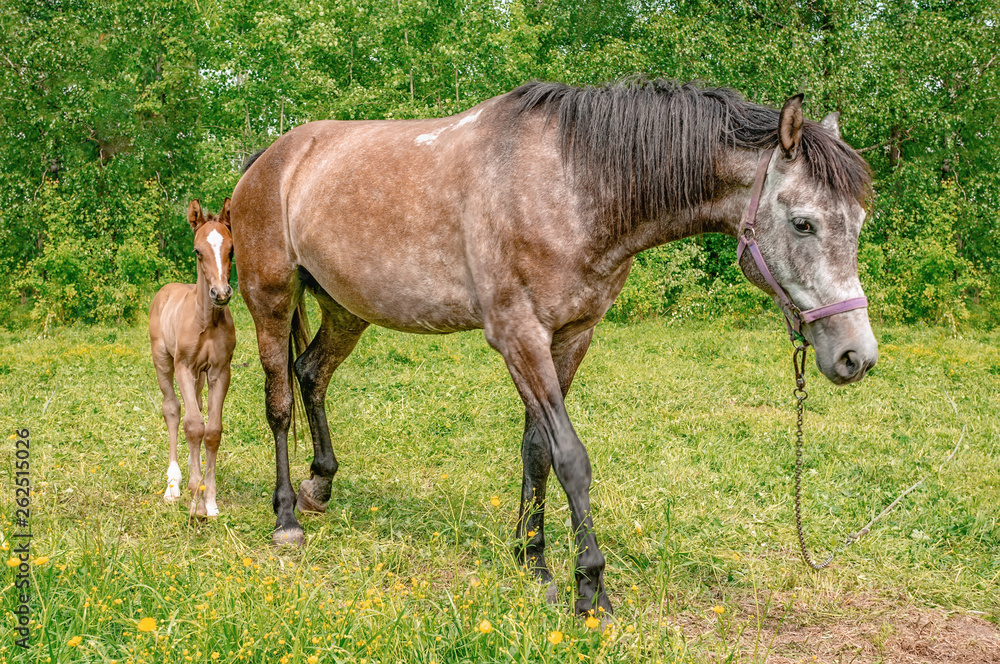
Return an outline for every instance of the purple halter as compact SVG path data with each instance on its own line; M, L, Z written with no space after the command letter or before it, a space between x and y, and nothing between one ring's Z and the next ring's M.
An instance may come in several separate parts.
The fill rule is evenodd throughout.
M804 340L801 330L802 323L810 323L823 318L868 306L867 297L852 298L840 302L803 311L796 307L782 287L777 282L768 268L761 254L755 238L755 224L760 198L774 148L763 151L759 160L747 212L741 225L737 250L737 261L741 262L744 251L749 250L757 269L774 292L781 304L791 340Z

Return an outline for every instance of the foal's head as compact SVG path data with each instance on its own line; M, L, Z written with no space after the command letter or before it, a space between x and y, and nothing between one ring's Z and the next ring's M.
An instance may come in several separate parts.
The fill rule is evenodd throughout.
M837 113L830 114L820 123L802 119L802 95L797 95L786 102L779 116L778 142L762 194L757 219L756 238L769 269L799 309L804 310L864 296L858 275L857 252L859 235L866 213L867 198L870 192L869 171L860 156L841 140ZM818 368L835 384L859 381L878 360L877 342L871 329L866 308L860 308L804 324L801 332L816 349ZM769 291L747 251L740 263L752 282Z
M189 203L188 220L194 232L194 250L197 256L199 279L204 277L209 287L209 295L216 306L225 306L233 293L229 283L233 245L230 227L230 199L226 197L221 212L216 216L204 210L196 198Z

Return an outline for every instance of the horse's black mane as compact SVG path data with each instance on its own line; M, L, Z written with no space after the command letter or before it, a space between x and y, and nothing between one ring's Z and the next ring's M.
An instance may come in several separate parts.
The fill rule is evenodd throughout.
M721 151L728 147L758 150L778 146L779 111L746 101L738 92L728 88L708 88L661 79L633 79L597 87L578 88L556 83L531 82L512 91L519 114L540 108L557 117L563 156L601 200L615 203L614 213L623 223L638 216L653 219L665 213L674 213L713 199L717 182L715 166ZM857 152L814 121L804 122L800 151L813 177L841 196L852 196L865 203L871 192L871 170Z

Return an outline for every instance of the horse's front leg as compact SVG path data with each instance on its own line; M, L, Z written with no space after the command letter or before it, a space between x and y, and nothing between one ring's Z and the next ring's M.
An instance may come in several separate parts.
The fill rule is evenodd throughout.
M577 552L575 577L578 596L574 609L580 614L592 611L610 613L612 608L605 591L603 581L605 558L598 548L590 512L589 490L591 482L591 467L586 450L574 431L563 402L563 395L551 348L552 336L540 323L505 312L487 322L485 331L488 342L502 354L515 384L543 442L550 450L552 466L568 497Z
M542 437L531 415L526 409L524 434L521 448L523 468L522 490L517 529L517 540L524 543L520 548L519 558L540 582L547 585L546 600L554 604L558 595L557 586L547 566L544 555L545 542L544 529L544 517L546 486L552 462L550 447ZM550 349L563 397L565 398L575 373L588 349L593 333L593 328L568 339L555 342Z
M208 420L205 430L204 440L206 451L206 458L204 482L205 489L203 497L197 506L196 513L200 516L214 517L218 515L219 511L216 500L217 491L216 478L216 463L218 450L221 442L222 428L222 413L231 378L230 367L227 365L219 371L217 376L213 377L209 375L208 383L209 387L208 402Z
M188 447L189 489L192 495L189 513L191 517L196 516L196 508L200 500L202 489L201 454L201 443L205 434L205 422L198 406L198 401L196 393L197 383L197 376L185 364L179 363L175 367L175 377L184 406L183 428Z

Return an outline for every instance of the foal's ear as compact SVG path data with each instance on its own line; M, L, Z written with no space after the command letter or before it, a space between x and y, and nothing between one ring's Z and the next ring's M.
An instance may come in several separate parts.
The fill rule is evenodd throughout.
M227 228L231 230L230 211L230 197L225 198L225 199L217 220L220 223L224 224Z
M841 138L839 123L840 112L834 111L825 116L820 123L820 125L836 138Z
M779 121L779 141L784 158L793 159L797 156L802 134L803 119L802 108L802 103L804 95L801 93L789 98L785 103L781 111Z
M197 230L200 226L206 222L206 217L198 199L193 199L189 204L187 218L193 230Z

